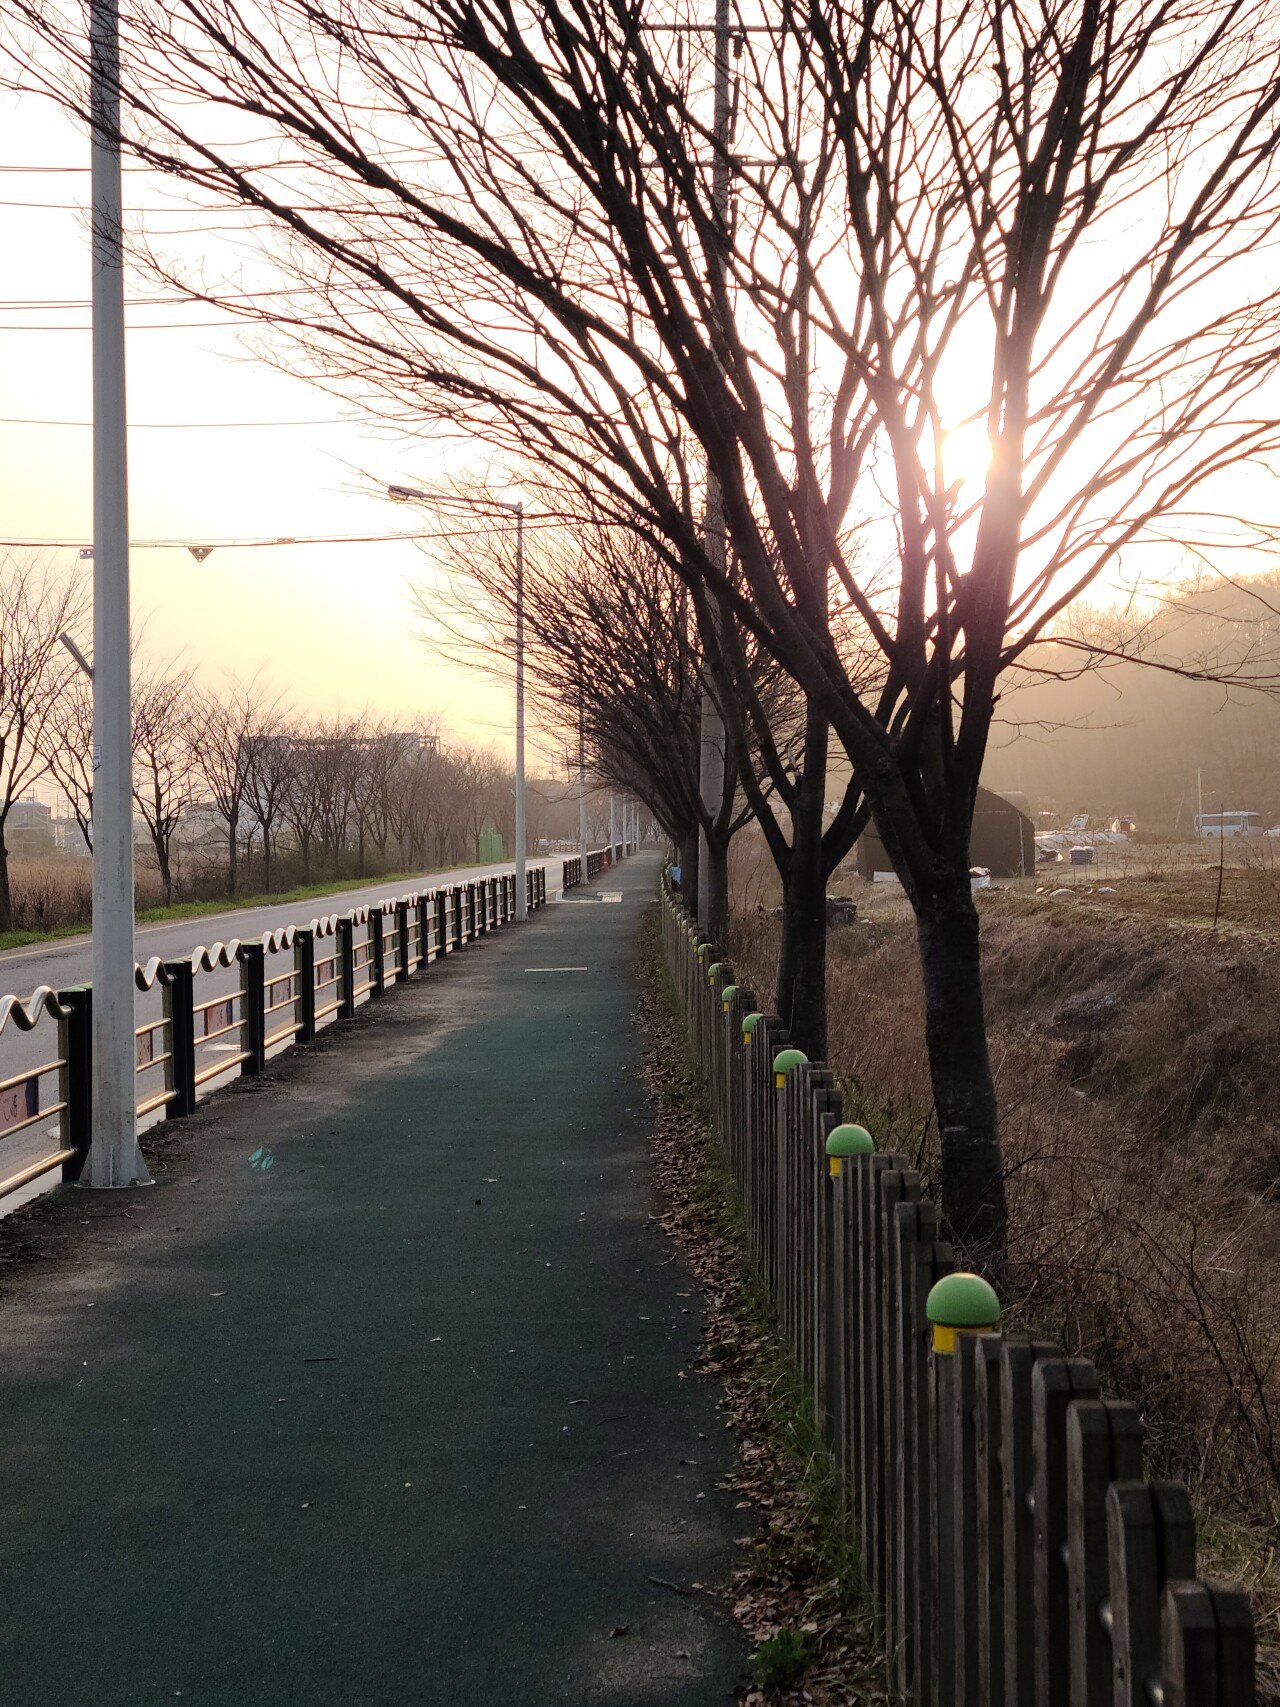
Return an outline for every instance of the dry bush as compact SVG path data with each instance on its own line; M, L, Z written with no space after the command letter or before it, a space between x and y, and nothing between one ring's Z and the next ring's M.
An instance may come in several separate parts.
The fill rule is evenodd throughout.
M88 858L65 856L11 860L10 868L15 930L40 932L57 932L88 925L91 915L92 885L91 865ZM140 866L137 872L136 893L139 910L160 904L163 892L156 874Z
M1009 1174L1010 1266L1003 1284L1009 1326L1035 1332L1095 1361L1106 1389L1136 1403L1143 1413L1152 1473L1185 1479L1202 1508L1258 1537L1280 1521L1280 1139L1274 1114L1280 1092L1280 964L1267 941L1176 931L1143 920L1000 911L1004 897L985 907L983 929L988 1015ZM936 1137L925 1054L917 956L910 922L876 922L832 934L829 959L830 1055L854 1115L870 1124L879 1143L912 1156L929 1181L936 1166ZM758 913L736 917L731 950L738 979L767 993L777 949L777 921ZM1263 1600L1272 1610L1280 1599L1268 1543L1251 1545L1254 1570L1272 1579Z

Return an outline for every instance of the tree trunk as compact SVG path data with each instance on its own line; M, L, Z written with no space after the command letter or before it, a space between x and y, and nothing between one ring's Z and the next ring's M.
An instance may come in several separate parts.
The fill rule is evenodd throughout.
M827 938L826 879L823 856L824 810L829 729L826 712L811 698L807 701L803 763L791 809L791 847L781 874L783 886L783 916L776 996L777 1011L787 1025L793 1043L813 1062L827 1059L826 949Z
M229 833L228 848L229 858L228 881L228 894L234 896L237 891L238 861L238 816L232 816L229 820Z
M171 904L173 897L173 884L168 847L161 839L157 839L155 843L159 872L162 880L164 901L166 907Z
M268 827L264 824L262 830L263 890L269 894L271 890L271 870L272 840Z
M696 912L698 884L699 845L700 837L699 830L696 825L684 838L680 846L681 894L686 909L692 914Z
M699 850L699 859L706 859L709 863L708 909L707 932L721 949L727 943L729 926L729 896L728 847L711 838L704 838Z
M927 1042L931 1077L940 1130L942 1207L954 1240L974 1259L999 1270L1005 1254L1006 1218L1003 1164L998 1135L996 1100L986 1035L980 965L979 923L966 870L955 875L942 891L921 898L917 912L917 930L924 985Z
M8 853L3 841L3 826L0 824L0 932L6 932L13 929L13 910L8 857Z
M820 799L815 824L812 808L793 814L793 844L783 887L783 915L776 995L777 1011L787 1025L793 1043L813 1062L827 1059L826 951L827 936L826 887L822 869L822 820Z

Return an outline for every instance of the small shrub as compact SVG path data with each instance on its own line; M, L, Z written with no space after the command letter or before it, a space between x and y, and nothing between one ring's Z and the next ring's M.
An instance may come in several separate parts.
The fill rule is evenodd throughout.
M750 1661L754 1682L765 1691L787 1688L799 1682L803 1675L808 1661L808 1644L805 1633L783 1628L775 1637L760 1644Z

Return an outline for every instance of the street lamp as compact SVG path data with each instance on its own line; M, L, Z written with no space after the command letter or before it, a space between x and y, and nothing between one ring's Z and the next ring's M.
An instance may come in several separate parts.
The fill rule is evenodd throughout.
M525 788L524 594L524 506L522 501L509 501L493 496L484 501L516 517L516 571L515 685L516 689L515 766L515 833L516 919L521 922L527 919L527 878ZM393 501L416 501L441 504L456 503L475 508L481 504L457 496L436 494L402 485L389 484L386 492Z

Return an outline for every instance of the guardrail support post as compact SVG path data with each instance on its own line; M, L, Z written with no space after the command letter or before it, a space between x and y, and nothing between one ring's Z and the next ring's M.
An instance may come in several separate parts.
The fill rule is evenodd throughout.
M63 1164L62 1178L65 1183L79 1179L91 1143L92 1121L92 988L86 984L58 992L58 1003L71 1010L67 1018L59 1022L61 1056L64 1063L61 1073L61 1099L66 1105L62 1119L64 1145L76 1153Z
M315 945L313 928L301 927L295 933L295 972L298 984L297 1042L306 1043L314 1040L316 1029Z
M165 997L169 1012L169 1029L171 1060L170 1087L174 1094L167 1106L166 1119L182 1118L194 1112L196 1104L195 1065L194 973L190 959L164 962L163 970L168 981Z
M432 900L429 894L419 893L416 902L419 935L418 948L418 970L424 969L430 962L430 939Z
M435 891L434 902L436 917L436 957L441 958L447 953L448 923L448 896L445 890Z
M354 919L350 913L336 920L335 929L338 947L338 969L340 973L338 1019L354 1019L355 1013Z
M241 1065L241 1077L259 1074L265 1069L265 949L261 942L241 944L238 951L241 967L243 1046L246 1056Z
M371 998L380 997L385 991L384 918L380 908L375 910L371 908L368 920L369 929Z
M403 898L396 902L397 934L398 955L395 979L397 983L406 981L410 974L410 933L409 920L410 902Z

